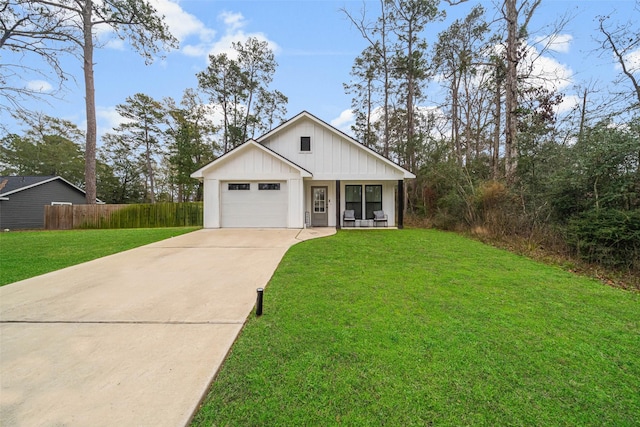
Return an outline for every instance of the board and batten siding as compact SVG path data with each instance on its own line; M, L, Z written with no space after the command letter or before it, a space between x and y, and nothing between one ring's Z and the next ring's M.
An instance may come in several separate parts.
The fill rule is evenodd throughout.
M267 147L305 169L313 171L313 180L398 180L403 179L403 173L365 148L349 140L344 136L308 119L304 119L278 132L261 142ZM309 136L311 140L311 152L300 152L300 140L301 136Z
M0 229L39 229L44 228L44 206L49 205L53 202L63 202L75 204L82 204L86 203L85 194L72 187L60 180L58 179L28 188L24 190L13 193L7 196L8 200L0 200Z
M303 186L300 171L273 155L256 147L248 147L241 152L224 160L211 171L204 171L204 228L219 228L221 224L221 186L236 183L282 181L287 181L286 189L288 193L287 222L289 228L302 228L304 220L303 211Z

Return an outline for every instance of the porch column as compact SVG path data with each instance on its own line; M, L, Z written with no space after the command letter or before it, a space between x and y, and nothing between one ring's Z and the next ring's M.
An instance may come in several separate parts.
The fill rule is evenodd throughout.
M403 229L404 200L405 196L404 191L404 179L398 181L398 210L397 229Z
M341 203L341 201L340 180L336 180L336 184L335 182L336 188L336 201L335 199L336 205L336 229L340 229L341 227L340 221L341 221L340 209Z

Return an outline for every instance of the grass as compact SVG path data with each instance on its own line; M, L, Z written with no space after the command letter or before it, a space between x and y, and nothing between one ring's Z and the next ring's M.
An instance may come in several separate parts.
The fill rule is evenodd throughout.
M53 231L36 231L0 233L0 286L112 254L196 230L200 227L186 227L184 228L122 229Z
M377 231L343 231L332 237L300 243L289 250L265 290L265 315L249 319L194 420L193 426L259 425L440 426L481 425L605 425L636 426L640 416L640 294L617 289L451 233L428 230Z

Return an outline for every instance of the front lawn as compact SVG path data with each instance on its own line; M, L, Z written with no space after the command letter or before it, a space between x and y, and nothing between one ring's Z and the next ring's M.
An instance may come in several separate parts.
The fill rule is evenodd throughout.
M0 286L73 265L147 244L196 230L200 227L187 227L181 228L121 229L53 231L35 231L0 233Z
M257 318L252 315L222 368L193 424L197 426L262 425L266 426L323 425L453 426L468 425L601 425L636 426L640 416L640 294L610 287L453 234L430 230L341 231L336 236L300 243L289 250L265 291L264 316Z

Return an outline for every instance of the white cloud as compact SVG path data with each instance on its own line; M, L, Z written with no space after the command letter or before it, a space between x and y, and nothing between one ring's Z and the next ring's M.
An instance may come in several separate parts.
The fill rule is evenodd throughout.
M564 96L561 103L554 108L556 113L561 115L569 112L575 109L580 106L581 100L579 96L574 95Z
M244 43L250 38L255 38L261 41L267 42L270 49L275 53L279 52L280 48L276 43L268 39L264 34L259 32L253 33L247 33L243 30L247 26L247 22L242 14L225 11L219 14L218 19L223 22L225 29L225 34L211 46L207 53L214 55L225 53L233 60L237 55L236 51L232 48L232 43L237 42Z
M183 12L184 16L178 19L181 11L178 5L167 0L154 0L160 4L165 4L163 11L167 16L172 16L169 26L173 34L181 40L183 54L193 57L202 57L206 58L210 55L218 55L225 52L230 58L236 58L236 53L231 44L237 42L243 43L252 37L267 43L270 49L275 53L280 51L279 46L262 32L246 32L247 21L241 13L226 11L221 12L217 17L222 26L221 35L216 39L217 32L207 28L194 17ZM198 40L193 43L184 43L183 40L192 35L198 35ZM169 12L172 8L177 8L176 12ZM172 24L173 20L177 22Z
M119 38L112 38L106 42L104 46L110 49L124 51L125 49L125 44L123 40Z
M97 107L96 112L96 116L102 126L103 130L109 132L121 124L128 122L132 122L133 120L122 117L116 110L115 106L108 107Z
M43 93L52 91L53 90L53 86L49 83L45 81L41 80L33 80L26 83L26 89L30 90L30 91Z
M205 43L211 41L215 36L215 30L207 28L204 23L194 16L184 11L176 1L164 0L152 0L151 3L156 9L159 15L164 16L164 21L167 25L172 35L178 39L181 43L191 36L197 36L200 41Z
M535 40L536 44L540 43L547 47L549 50L560 53L568 53L570 49L571 44L573 40L573 36L569 34L551 34L553 35L543 36L537 37Z
M244 16L240 13L236 13L228 11L224 11L220 13L218 18L222 21L229 31L233 32L237 31L245 26L246 22Z
M532 46L528 46L526 50L526 56L520 64L520 71L528 75L527 84L531 87L543 87L550 91L559 91L565 88L571 84L573 75L572 70L565 65L560 63L553 58L541 55L537 49Z
M355 123L355 119L352 109L343 110L338 117L330 121L330 124L334 127L349 135L352 135L351 126Z
M206 27L206 25L195 16L183 10L177 1L167 0L150 0L151 4L156 10L158 15L164 17L164 22L168 27L171 34L179 41L184 53L189 56L198 56L205 55L208 50L205 46L210 45L215 37L216 31ZM124 41L117 37L112 28L107 25L101 25L96 27L96 37L107 48L119 50L125 50L126 45ZM195 37L197 40L195 44L185 44L186 40Z
M640 49L635 50L629 53L624 56L625 66L629 72L635 73L640 71ZM617 68L621 70L623 68L617 63Z

